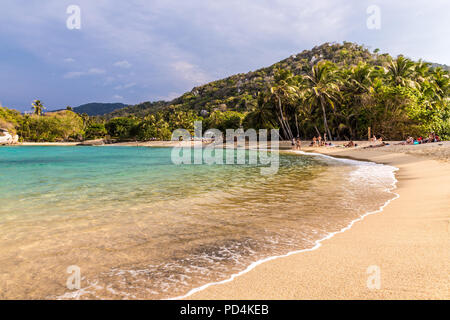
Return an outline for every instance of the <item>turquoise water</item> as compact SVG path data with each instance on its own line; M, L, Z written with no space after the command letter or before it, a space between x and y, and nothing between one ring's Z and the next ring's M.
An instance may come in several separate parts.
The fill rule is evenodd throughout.
M349 221L382 204L391 196L386 190L393 178L383 167L318 159L308 156L280 155L280 169L276 175L262 176L257 165L173 165L170 148L115 147L0 147L0 283L2 289L0 298L167 298L181 295L205 283L222 280L243 269L252 262L269 256L312 246L316 240L346 225ZM82 278L80 291L66 288L67 266L80 266Z

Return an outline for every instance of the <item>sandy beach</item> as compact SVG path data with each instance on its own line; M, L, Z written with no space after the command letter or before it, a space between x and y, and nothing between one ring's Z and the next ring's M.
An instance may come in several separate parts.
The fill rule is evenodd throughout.
M190 299L450 299L450 183L450 163L441 160L448 160L448 142L443 145L434 144L418 146L397 146L370 149L356 148L351 149L339 148L306 148L307 150L338 156L371 161L396 166L399 170L396 175L398 180L396 192L400 197L392 202L380 213L366 216L363 220L356 223L348 230L322 242L317 250L300 253L266 262L229 282L211 286L188 297ZM380 289L369 289L367 285L368 278L374 273L366 273L370 266L380 267Z
M437 143L414 146L404 146L391 141L389 147L371 148L369 142L358 142L357 148L344 148L341 141L334 147L323 147L319 148L305 147L301 151L327 154L333 156L372 161L398 167L396 177L398 181L396 192L400 197L386 206L382 212L366 216L347 230L321 242L321 246L316 250L299 253L266 262L226 283L212 285L189 296L188 299L450 299L450 162L450 142ZM366 272L370 266L380 267L380 289L368 289L367 282L370 274ZM154 141L141 143L133 142L114 144L118 146L168 147L181 144L178 142ZM25 143L21 145L76 145L73 143ZM283 149L291 148L289 142L284 142L279 146ZM310 143L304 142L304 146Z

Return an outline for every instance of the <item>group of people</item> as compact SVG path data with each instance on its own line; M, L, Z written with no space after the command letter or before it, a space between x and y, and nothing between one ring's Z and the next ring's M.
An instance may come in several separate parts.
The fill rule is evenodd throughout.
M322 137L320 135L316 137L317 136L314 136L309 146L312 147L330 146L334 145L330 142L329 144L327 141L327 136L325 133L323 140ZM293 150L301 150L302 145L301 140L299 137L292 139L292 146Z
M301 140L298 136L297 138L293 138L292 141L292 146L293 150L301 150Z
M440 142L441 140L439 136L433 132L431 132L428 137L429 138L425 139L421 136L416 139L410 136L406 141L401 143L401 144L408 145L414 145L426 143Z

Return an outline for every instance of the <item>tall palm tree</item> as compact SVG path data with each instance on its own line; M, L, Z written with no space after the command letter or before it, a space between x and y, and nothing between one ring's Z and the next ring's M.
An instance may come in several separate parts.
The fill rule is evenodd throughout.
M40 100L34 100L34 102L32 104L32 109L34 109L34 114L38 115L38 116L42 115L44 109L46 109L42 104Z
M329 138L332 139L332 135L328 125L327 114L327 107L334 109L336 100L338 99L340 92L339 86L342 82L338 75L334 64L328 61L321 61L312 67L310 72L307 74L302 76L302 82L304 87L307 91L306 102L315 108L321 108L325 130L328 134Z
M415 66L414 62L400 55L394 60L390 61L388 68L388 74L390 78L391 83L395 85L414 87L416 86L416 82L412 78L414 71L414 66Z
M270 89L270 93L267 98L271 101L275 108L278 119L283 132L284 137L290 140L294 138L289 122L289 116L290 112L289 106L296 103L298 96L299 88L298 88L296 79L290 71L286 70L277 70L275 74L275 84Z

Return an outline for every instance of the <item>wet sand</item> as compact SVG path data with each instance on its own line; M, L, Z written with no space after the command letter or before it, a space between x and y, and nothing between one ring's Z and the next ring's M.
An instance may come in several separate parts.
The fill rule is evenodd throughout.
M308 150L332 155L372 161L397 166L399 170L396 175L398 180L396 192L401 196L389 204L383 212L367 216L361 221L356 223L348 230L322 242L321 247L316 250L297 254L263 263L248 272L227 283L211 286L190 296L189 299L450 299L450 163L433 160L430 156L396 153L384 148L358 149L337 148L308 148ZM380 276L380 289L369 289L367 284L369 277L374 275L374 269L370 269L371 273L366 272L370 266L379 266ZM439 148L436 143L431 148Z

